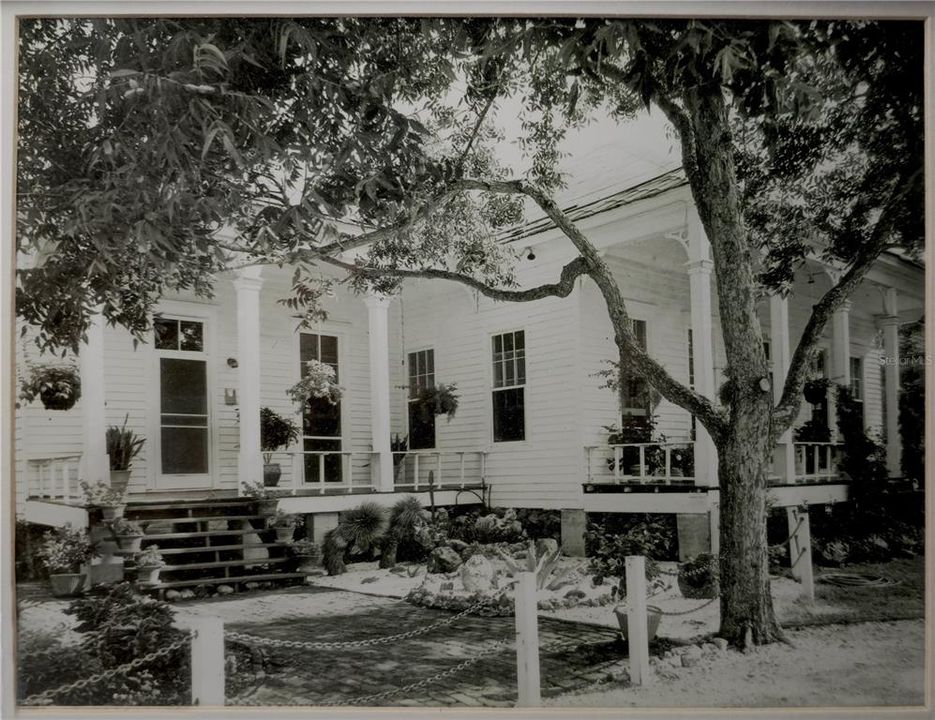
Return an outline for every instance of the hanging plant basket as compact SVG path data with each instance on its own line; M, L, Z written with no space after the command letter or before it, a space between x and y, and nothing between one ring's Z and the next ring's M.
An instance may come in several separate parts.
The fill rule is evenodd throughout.
M816 405L824 402L827 398L827 393L829 385L829 381L824 378L811 380L806 382L803 389L803 393L805 400L811 404Z
M75 405L81 395L80 375L76 367L69 365L41 365L30 368L29 377L21 381L19 398L26 402L33 402L37 397L47 410L69 410Z
M459 403L459 395L455 393L456 389L456 384L440 384L436 386L424 388L419 391L415 404L421 417L426 421L430 421L435 416L446 414L449 421L455 416Z

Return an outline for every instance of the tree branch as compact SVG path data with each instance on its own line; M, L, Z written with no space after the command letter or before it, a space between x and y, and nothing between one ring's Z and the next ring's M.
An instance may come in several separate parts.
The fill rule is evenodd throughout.
M321 256L317 258L323 262L342 268L355 275L370 278L388 277L441 279L458 282L468 286L495 300L510 302L527 302L549 297L566 298L573 290L578 277L587 274L588 267L583 257L577 257L562 268L560 279L557 283L544 284L536 287L522 290L510 290L492 287L471 276L447 270L433 268L417 269L405 269L370 267L358 265L333 258Z
M873 230L868 248L860 254L837 283L825 293L815 305L793 354L781 397L772 415L772 434L777 437L787 430L798 415L807 374L809 360L828 321L861 282L876 260L889 245L888 240L893 215L899 203L921 176L921 171L917 170L904 182L897 182L884 209Z
M727 428L727 415L710 400L677 380L642 348L635 337L623 297L611 271L593 245L550 197L537 188L524 181L517 181L465 179L458 183L461 188L503 193L520 193L530 197L570 240L588 266L587 274L596 283L604 298L615 333L615 341L621 352L625 352L632 366L646 378L664 397L695 415L705 426L713 438L719 438Z

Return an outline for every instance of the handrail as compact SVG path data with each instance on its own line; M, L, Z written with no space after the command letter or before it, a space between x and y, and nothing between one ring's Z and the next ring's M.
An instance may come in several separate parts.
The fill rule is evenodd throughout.
M691 453L694 458L694 441L667 440L658 442L620 443L584 446L586 456L588 484L607 482L601 478L610 473L612 484L631 483L643 484L663 482L665 484L694 484L695 475L682 474L682 468L673 462L673 453L681 449ZM601 449L611 450L612 456L603 455L605 471L593 456ZM661 467L653 462L658 459L648 455L648 451L661 449L663 454ZM635 466L637 472L625 472ZM632 451L636 451L635 459Z

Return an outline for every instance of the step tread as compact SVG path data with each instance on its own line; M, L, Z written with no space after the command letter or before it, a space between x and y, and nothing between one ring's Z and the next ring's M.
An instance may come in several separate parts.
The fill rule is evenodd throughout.
M246 535L269 531L269 529L240 529L238 530L221 530L188 532L166 533L148 534L144 536L144 542L154 540L166 540L202 537Z
M217 584L231 584L241 582L276 580L298 579L307 577L307 573L296 572L284 573L277 573L237 576L225 578L212 578L192 580L160 582L143 586L144 590L157 590L178 587Z
M195 501L181 501L149 503L134 501L127 504L126 510L134 512L160 510L195 509L218 507L233 507L257 504L255 499L243 499L233 498L229 500Z
M209 552L222 551L241 550L247 548L262 548L281 547L287 544L275 542L270 543L240 544L176 548L159 548L162 555L172 554L174 555L185 554L204 553Z
M255 565L280 564L292 559L283 557L281 558L246 558L224 561L199 562L188 564L166 565L162 568L162 572L168 572L178 570L191 570L217 568L232 567L248 565Z
M162 518L144 518L135 521L137 522L154 524L159 523L170 523L175 524L214 521L249 520L258 520L267 518L267 515L220 515L204 516Z

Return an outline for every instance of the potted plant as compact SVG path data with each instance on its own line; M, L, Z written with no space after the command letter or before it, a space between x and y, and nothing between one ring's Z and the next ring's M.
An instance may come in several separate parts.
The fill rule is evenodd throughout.
M72 528L69 524L45 533L37 552L38 557L49 573L52 594L57 597L66 597L75 595L84 587L86 575L82 568L96 554L95 549L86 530Z
M266 517L273 516L277 511L279 499L279 492L267 487L263 484L256 482L242 482L243 494L247 497L253 498L256 502L257 508L257 514Z
M685 598L694 599L712 599L718 596L719 588L719 570L716 558L709 553L700 553L700 554L679 565L677 580L679 588Z
M125 493L114 489L100 481L93 486L82 480L80 484L85 496L86 504L91 507L100 509L102 521L110 521L122 517L126 506Z
M268 407L262 407L260 413L261 449L263 453L264 463L264 485L268 487L276 487L283 472L279 463L272 463L272 453L297 441L299 437L299 428L294 421L284 418Z
M394 482L398 482L400 473L402 472L403 465L408 449L408 436L402 437L397 433L391 440L391 450L393 459L394 473Z
M132 461L140 452L145 440L132 430L127 428L128 412L122 426L111 426L106 429L106 445L109 458L111 488L124 493L127 489Z
M157 545L150 545L135 556L135 560L137 571L137 581L141 584L154 584L158 582L160 570L166 565Z
M415 400L415 404L419 413L425 421L430 421L434 416L446 414L449 421L455 416L459 401L459 395L455 394L456 384L438 384L437 386L424 388L420 390Z
M111 528L112 532L117 541L118 546L121 551L129 553L139 553L141 548L141 543L145 535L142 526L135 522L129 521L119 518L113 522Z
M306 362L302 377L295 385L286 390L286 394L299 405L299 412L303 411L309 400L313 398L322 398L334 405L339 403L343 394L343 388L336 383L336 374L333 367L317 360L310 360Z
M79 370L73 364L59 365L46 364L30 367L29 376L21 382L19 398L27 402L32 402L37 396L47 410L70 410L81 396L81 386Z
M270 525L276 532L278 543L287 543L292 541L294 535L296 524L296 516L277 510L270 521Z
M321 566L322 556L322 551L320 545L309 539L303 538L293 543L290 547L292 555L296 558L297 564L297 571L308 574L324 574L324 570Z

